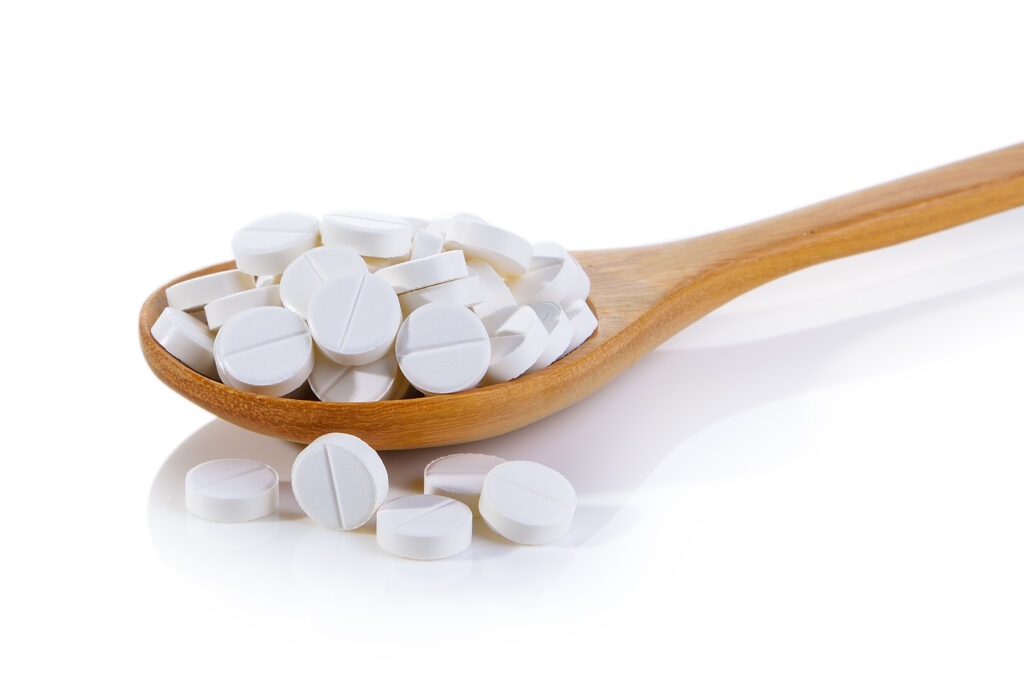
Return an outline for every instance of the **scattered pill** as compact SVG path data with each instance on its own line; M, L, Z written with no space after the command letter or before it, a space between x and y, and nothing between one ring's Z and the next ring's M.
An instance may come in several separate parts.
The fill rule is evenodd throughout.
M237 270L228 270L192 278L169 286L166 290L167 305L170 307L185 311L198 310L217 298L253 288L255 284L252 276Z
M274 275L282 273L289 263L300 254L316 246L319 236L317 219L304 214L292 213L280 213L257 220L236 233L232 241L232 247L238 269L252 275Z
M565 309L566 313L573 325L573 335L565 354L573 351L585 342L596 330L599 322L585 299L571 302Z
M390 501L381 506L377 513L376 534L378 545L388 553L402 557L420 560L434 560L453 556L465 550L470 545L472 537L473 514L467 505L447 497L423 494L404 496Z
M482 320L490 338L491 352L490 362L484 380L487 385L511 380L524 373L538 361L547 344L548 334L536 312L530 306L509 306L489 315Z
M340 365L323 355L321 351L317 350L313 369L308 380L310 386L317 399L327 402L372 402L398 398L405 393L408 384L398 367L398 362L393 352L389 352L379 359L364 365Z
M202 321L180 310L168 307L163 310L151 330L154 339L170 354L193 370L215 380L218 376L213 353L214 335Z
M266 306L247 310L231 318L219 331L214 343L214 356L220 378L227 384L240 389L271 396L283 396L295 390L303 384L313 367L313 349L311 337L304 321L296 314L282 307Z
M428 303L443 302L469 307L482 303L484 299L483 291L479 278L475 276L465 277L400 294L399 299L403 314L408 315L414 310Z
M317 523L330 529L351 530L360 527L371 518L383 502L388 492L388 478L386 469L377 452L357 437L343 433L329 433L316 439L295 458L291 474L292 488L297 502L304 512Z
M248 309L263 306L281 306L281 301L278 285L268 285L239 292L213 300L204 307L205 315L208 327L212 330L217 330L233 316Z
M340 364L357 365L367 364L384 356L393 346L396 334L402 321L402 314L396 293L388 283L372 274L351 273L328 280L313 294L308 306L308 324L314 340L323 353Z
M266 516L277 510L279 495L279 480L277 472L270 466L253 460L235 459L219 459L202 463L189 470L185 478L185 501L187 509L196 516L208 520L222 522L243 522Z
M440 495L457 500L469 506L475 515L479 515L478 508L479 498L485 477L489 471L507 460L492 455L469 453L458 453L438 458L428 464L424 470L424 493Z
M485 477L479 503L479 510L483 519L492 530L508 539L521 544L536 545L554 542L566 534L571 526L577 500L575 491L567 479L555 470L538 463L527 461L512 461L495 466Z
M431 303L414 310L402 324L396 340L397 359L404 375L416 389L426 394L442 394L455 392L475 387L486 373L490 362L491 345L482 321L467 308L449 303Z
M389 258L409 255L414 228L405 218L373 212L351 211L329 213L323 217L321 228L323 245L346 245L362 256L380 258Z
M426 257L415 259L377 270L374 274L392 286L397 294L399 294L469 276L463 252L458 250L452 250Z
M467 266L471 275L479 279L483 293L483 301L473 306L473 311L481 318L505 307L517 305L515 298L502 278L488 263L480 260L467 260Z
M445 249L461 249L467 254L485 260L501 275L520 275L526 272L531 261L532 247L529 241L511 232L480 221L461 219L455 221L449 225L445 234Z
M410 259L417 259L442 253L444 240L443 235L426 229L422 229L415 232L412 242L412 247L410 255Z
M322 246L307 251L289 263L281 277L280 296L283 305L303 318L307 318L309 301L315 291L321 287L327 280L349 273L367 273L367 265L355 251L347 247L337 246Z
M545 368L565 354L573 338L574 326L562 307L555 303L541 301L529 305L536 313L547 332L547 341L545 347L535 363L528 369L528 373Z

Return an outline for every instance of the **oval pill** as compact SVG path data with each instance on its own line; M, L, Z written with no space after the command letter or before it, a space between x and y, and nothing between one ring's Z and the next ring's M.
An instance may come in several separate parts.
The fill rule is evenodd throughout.
M316 246L319 238L319 225L317 219L308 215L296 213L279 213L259 219L238 231L232 239L232 247L238 269L250 274L260 276L281 274L292 260L303 252Z
M321 234L324 245L346 245L364 257L389 258L409 255L415 227L402 217L373 212L359 211L343 211L326 214L322 219Z
M478 505L484 479L489 471L506 460L497 456L472 453L458 453L438 458L428 464L424 470L424 493L443 496L457 500L469 506L474 514L478 515Z
M168 307L163 310L151 329L152 337L170 354L193 370L214 380L218 377L213 353L214 335L203 322L180 310Z
M317 523L330 529L351 530L360 527L371 518L383 502L388 492L388 478L386 469L377 452L359 438L345 433L329 433L318 438L299 453L293 464L291 477L293 493L301 509Z
M379 546L391 554L416 560L433 560L453 556L463 551L470 545L472 537L472 512L465 504L447 497L426 494L405 496L388 501L377 511L376 538Z
M366 263L355 251L347 247L335 246L320 246L305 252L288 264L281 277L280 288L280 297L283 305L303 318L308 317L308 304L314 292L330 279L349 273L368 273Z
M430 303L413 311L400 327L396 342L396 354L402 372L412 385L425 394L444 394L468 389L477 385L488 369L491 348L487 333L480 319L467 308L449 303Z
M165 292L168 306L174 308L185 311L191 311L200 309L215 299L242 291L254 288L255 284L253 277L239 270L227 270L190 279L169 286Z
M266 306L247 310L231 318L220 330L214 342L214 355L218 371L225 383L239 389L277 397L286 395L301 386L311 372L313 365L313 347L311 337L304 321L294 313L282 307Z
M232 317L251 308L266 306L281 306L279 287L275 285L267 285L243 291L216 299L205 306L204 311L208 327L212 330L217 330Z
M396 293L400 294L468 276L468 270L462 251L453 250L422 258L415 259L377 270L374 274L392 286Z
M467 254L482 259L490 264L501 275L521 275L527 271L531 261L533 247L529 241L516 234L481 221L462 219L454 222L449 225L445 234L445 249L461 249Z
M402 314L397 295L389 284L375 275L363 273L350 273L328 280L311 297L308 307L308 322L314 341L325 355L339 364L356 365L368 364L382 357L391 349L402 320Z
M188 471L185 478L185 501L187 509L196 516L208 520L222 522L238 522L254 520L277 511L279 496L279 480L277 472L270 466L253 460L239 459L218 459L199 464Z
M536 545L554 542L566 534L571 526L577 502L576 492L567 479L555 470L538 463L527 461L512 461L495 466L485 477L479 503L480 515L491 529L508 539L521 544Z

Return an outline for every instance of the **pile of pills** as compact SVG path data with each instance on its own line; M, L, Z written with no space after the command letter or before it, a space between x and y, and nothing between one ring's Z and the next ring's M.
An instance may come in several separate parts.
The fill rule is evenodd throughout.
M545 367L579 347L597 328L597 320L587 302L591 282L578 262L561 246L551 242L533 243L470 214L451 214L428 221L367 212L331 212L320 219L296 213L277 214L256 221L235 234L232 244L237 269L193 278L166 288L167 306L152 327L152 335L169 353L195 371L238 389L276 397L293 395L306 384L321 401L378 401L403 397L411 386L425 395L450 393L510 380Z
M509 461L490 455L462 453L443 457L430 462L424 470L424 494L402 496L385 502L389 488L387 471L378 454L357 436L331 432L313 441L295 459L291 473L292 490L299 506L316 523L330 529L348 531L362 527L376 514L376 539L382 550L401 557L423 560L446 558L464 551L471 543L475 516L500 535L516 543L538 545L556 541L569 532L576 506L576 494L570 482L555 470L535 462ZM225 522L241 522L272 514L278 507L278 475L270 466L251 460L223 459L202 463L188 472L185 479L186 508L200 518Z

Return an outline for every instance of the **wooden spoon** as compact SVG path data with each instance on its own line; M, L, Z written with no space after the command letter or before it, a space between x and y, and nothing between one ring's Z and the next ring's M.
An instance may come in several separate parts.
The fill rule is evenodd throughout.
M462 443L500 435L539 420L591 394L672 335L742 293L781 276L821 262L896 244L1024 204L1024 143L996 151L737 228L680 241L643 247L574 253L593 281L589 301L600 322L597 332L574 352L543 370L508 382L449 395L369 403L333 403L269 397L236 390L196 373L168 354L152 337L150 328L166 305L165 286L153 292L141 309L139 328L144 357L158 377L176 391L225 420L256 432L305 443L327 432L340 431L358 435L376 449L402 449ZM190 273L170 283L234 267L231 261Z

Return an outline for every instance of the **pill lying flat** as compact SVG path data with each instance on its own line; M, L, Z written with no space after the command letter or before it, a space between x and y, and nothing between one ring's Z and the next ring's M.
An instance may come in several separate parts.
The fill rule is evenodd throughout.
M546 367L562 356L567 350L573 337L574 329L572 322L559 304L548 302L537 302L528 305L536 312L548 335L545 347L535 363L527 371L531 373Z
M575 490L566 478L556 471L539 463L524 461L512 461L495 466L485 477L479 503L480 514L489 527L506 538L521 544L536 545L554 542L566 534L570 528L577 501Z
M214 342L214 356L220 378L227 384L240 389L276 397L288 394L303 384L313 368L313 347L311 338L304 321L294 313L282 307L266 306L247 310L231 318L220 330Z
M576 262L561 245L551 242L544 242L535 244L529 270L509 283L509 287L518 304L525 305L540 301L547 301L564 305L576 298L584 298L589 290L589 280ZM574 296L582 292L582 297Z
M291 261L305 251L317 246L319 235L319 225L316 218L304 214L292 213L280 213L257 220L239 231L233 236L232 245L237 267L241 270L252 275L274 275L282 273Z
M479 279L484 298L481 302L473 306L473 311L481 318L491 314L505 307L517 305L515 298L502 278L488 263L477 259L471 259L466 262L471 276L475 276Z
M309 377L309 384L313 392L319 400L327 402L374 402L397 398L404 394L408 384L399 370L397 360L394 353L390 351L380 358L368 364L357 366L337 364L317 350L313 369Z
M203 519L222 522L239 522L257 519L275 512L278 506L279 490L279 480L277 472L270 466L253 460L235 459L219 459L202 463L189 470L185 478L185 504L190 512Z
M469 506L474 514L478 515L478 503L485 476L496 466L507 461L499 457L485 454L461 453L441 457L429 463L424 470L424 493L443 496L457 500Z
M262 287L258 287L219 298L207 304L204 308L207 325L212 330L217 330L233 316L251 308L266 306L280 306L281 302L278 285L268 285Z
M215 299L242 291L254 288L255 284L253 277L239 270L229 270L193 278L177 283L168 287L166 291L167 302L169 307L185 311L191 311L199 309Z
M578 300L570 303L565 309L566 313L573 325L573 335L565 354L573 351L585 342L596 330L598 326L598 320L585 300Z
M377 513L376 534L378 545L385 551L397 556L420 560L433 560L452 556L463 551L470 545L472 536L472 513L465 504L447 497L430 495L411 495L394 499L384 504Z
M381 258L409 256L414 228L405 218L375 212L355 211L341 211L327 214L323 217L321 228L323 244L348 246L362 256Z
M392 286L396 293L400 294L468 276L468 271L463 252L458 250L453 250L379 269L374 274Z
M491 358L484 380L487 385L511 380L519 376L535 364L543 352L547 344L548 335L536 312L530 306L510 306L489 315L482 320L490 338L491 350Z
M395 345L398 362L404 375L415 388L426 394L450 393L468 389L477 385L488 369L491 348L487 333L480 319L467 308L449 303L431 303L414 310L400 327Z
M522 237L511 232L480 221L464 220L456 220L448 226L445 236L445 249L462 249L467 255L471 255L486 261L501 275L520 275L526 272L531 261L532 249L531 243Z
M430 286L398 295L403 314L408 315L414 310L428 303L444 302L469 307L482 303L484 299L483 291L479 279L475 276L470 276Z
M308 307L308 322L314 341L325 355L339 364L356 365L368 364L384 356L391 349L403 317L396 293L384 280L371 274L353 273L327 280L311 297Z
M213 353L214 335L203 322L180 310L167 307L163 311L151 328L151 333L156 341L174 357L196 372L213 379L218 378Z
M345 530L355 529L366 523L383 503L388 491L388 478L386 469L377 452L357 437L342 433L329 433L316 439L297 456L292 467L292 489L298 504L307 515L319 524L327 528Z
M308 305L313 293L328 280L349 273L367 273L367 266L361 257L353 250L347 247L335 246L322 246L307 251L289 263L281 277L280 294L282 304L303 318L307 317Z
M441 253L443 249L444 238L443 235L426 229L422 229L415 232L412 242L412 247L410 255L411 259L423 258Z

